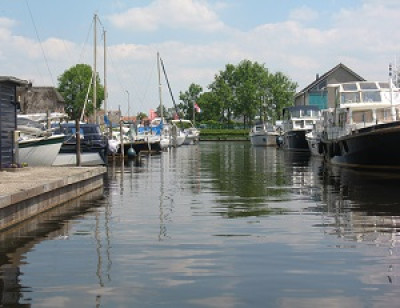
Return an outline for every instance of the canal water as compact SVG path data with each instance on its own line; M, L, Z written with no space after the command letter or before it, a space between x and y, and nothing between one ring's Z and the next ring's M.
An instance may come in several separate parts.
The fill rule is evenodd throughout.
M288 307L397 307L400 294L399 228L400 224L400 177L394 174L371 173L324 166L320 159L299 153L289 153L272 148L254 148L247 142L203 142L198 145L181 147L168 152L118 164L110 164L103 189L43 214L0 234L0 307Z

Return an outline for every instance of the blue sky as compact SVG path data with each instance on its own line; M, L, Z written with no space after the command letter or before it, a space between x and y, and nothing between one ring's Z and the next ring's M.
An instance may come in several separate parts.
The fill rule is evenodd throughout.
M130 94L130 102L132 113L140 111L147 112L158 105L158 96L156 54L158 50L164 61L176 101L180 91L185 91L192 82L199 84L206 90L215 75L229 63L236 64L245 59L262 63L272 72L281 71L299 84L298 91L313 81L317 73L322 74L339 63L343 63L368 80L386 80L389 63L400 57L400 1L396 0L307 0L302 1L296 0L132 0L0 0L0 62L2 74L33 81L36 86L57 86L57 77L70 67L78 63L93 64L93 34L92 21L94 13L98 14L101 24L98 28L98 72L103 79L103 59L101 31L102 27L107 31L107 81L109 89L109 106L114 109L120 108L127 113L127 90ZM167 107L173 106L166 87L163 81L163 101Z

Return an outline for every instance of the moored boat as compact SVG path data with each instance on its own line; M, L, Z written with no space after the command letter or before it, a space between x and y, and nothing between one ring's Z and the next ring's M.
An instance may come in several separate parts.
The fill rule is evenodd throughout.
M190 145L195 144L199 142L200 135L200 131L193 125L192 121L184 119L176 119L178 120L173 120L170 122L174 125L176 125L179 130L183 132L183 134L185 137L183 144L188 145Z
M261 122L254 125L249 133L250 141L253 146L276 146L277 144L276 140L279 135L276 129L270 124L269 124Z
M108 145L107 139L101 132L98 124L92 124L80 123L80 135L81 165L105 165L108 161L107 157ZM60 126L60 131L65 135L64 140L59 153L52 165L54 166L76 165L76 132L75 123L62 123Z
M316 106L299 106L287 107L283 109L283 135L281 141L280 147L286 150L295 151L310 151L306 137L307 133L311 132L316 123L320 118L320 109Z
M355 82L332 85L328 88L328 97L334 97L336 107L330 112L323 115L323 131L321 139L322 150L326 161L335 164L352 167L375 169L400 170L400 94L399 89L394 87L391 82L384 82L367 81L363 82Z
M55 160L59 152L64 140L64 135L52 135L48 136L33 137L22 139L18 141L18 164L25 164L29 166L51 166Z

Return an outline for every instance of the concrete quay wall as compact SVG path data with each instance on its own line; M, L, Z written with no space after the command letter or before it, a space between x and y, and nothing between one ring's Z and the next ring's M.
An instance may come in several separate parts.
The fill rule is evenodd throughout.
M0 230L8 228L45 211L97 189L103 186L103 176L106 171L106 167L33 167L0 172Z

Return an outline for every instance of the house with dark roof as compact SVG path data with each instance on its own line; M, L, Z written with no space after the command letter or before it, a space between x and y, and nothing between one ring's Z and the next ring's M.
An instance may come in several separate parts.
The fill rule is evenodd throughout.
M17 97L20 104L21 114L42 113L46 113L47 111L54 112L59 112L64 113L65 100L57 90L56 88L52 87L33 87L29 84L22 87L17 87Z
M328 108L328 94L327 85L355 81L365 81L365 79L357 74L345 65L341 63L336 66L321 76L317 75L316 80L296 94L295 97L295 106L308 105L312 105L317 106L321 109Z

